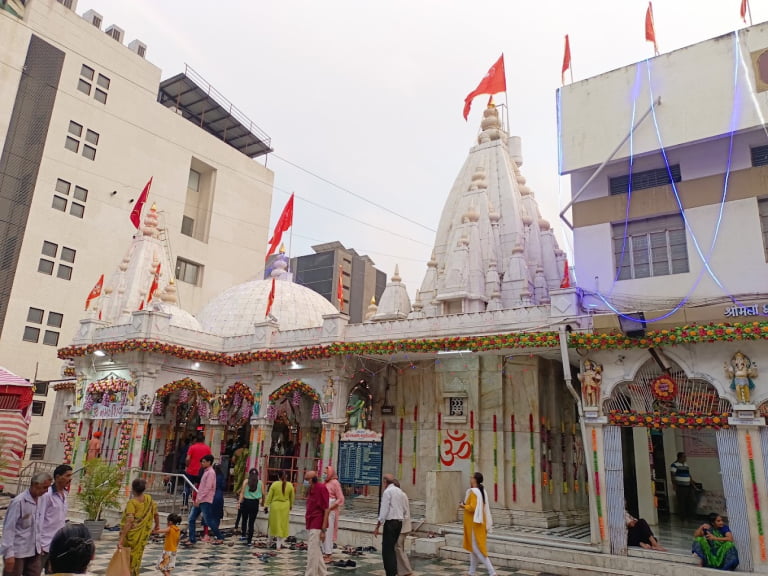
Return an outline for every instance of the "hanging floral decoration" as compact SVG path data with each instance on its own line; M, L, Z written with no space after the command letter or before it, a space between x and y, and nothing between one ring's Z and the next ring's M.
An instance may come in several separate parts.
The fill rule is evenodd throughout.
M63 439L64 449L64 463L68 464L72 463L75 436L77 428L77 422L74 420L67 420L65 424L65 430Z
M123 421L120 425L117 460L120 467L124 467L126 465L128 458L128 454L131 438L132 424L127 421Z
M677 396L677 383L669 374L664 374L651 381L650 388L653 397L662 402L670 402Z
M219 414L219 422L233 429L239 428L249 420L251 413L254 400L254 394L246 385L238 381L228 387L223 397L221 405L221 410Z
M189 378L183 378L183 379L172 382L165 385L158 389L157 394L158 398L164 398L176 392L181 392L186 390L187 398L189 394L194 392L200 398L207 402L211 400L212 396L210 392L206 389L198 382Z
M60 391L69 390L74 391L76 386L76 381L66 381L64 382L59 382L53 385L54 391Z
M131 382L122 378L118 378L110 377L90 383L87 387L87 394L109 392L119 392L127 390L132 384Z
M62 370L62 376L66 378L71 377L75 377L76 375L76 370L74 366L65 366Z
M610 425L625 427L644 427L658 429L670 428L687 429L724 429L729 428L728 418L732 415L727 412L719 414L697 413L661 413L657 412L649 413L641 413L613 410L608 413L608 421Z
M189 421L196 411L201 418L208 418L210 414L210 402L213 395L198 382L187 377L164 385L157 391L152 413L157 416L164 416L172 394L178 392L178 404L180 409L178 413L184 421Z
M277 405L285 400L289 400L293 406L299 406L302 397L306 397L314 404L312 414L312 419L320 419L320 411L319 407L320 399L318 392L313 388L300 380L293 380L288 382L270 394L267 415L268 419L275 420L277 416Z

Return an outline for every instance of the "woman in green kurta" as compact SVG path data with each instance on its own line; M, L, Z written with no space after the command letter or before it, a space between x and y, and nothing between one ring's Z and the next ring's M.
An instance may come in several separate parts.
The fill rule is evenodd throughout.
M279 480L271 484L267 497L264 510L269 512L268 525L269 535L277 538L276 548L281 549L284 538L289 537L289 515L294 503L294 490L293 485L285 480L285 471L279 471Z
M120 535L118 542L118 548L128 547L131 552L131 576L139 576L145 546L153 529L158 531L160 527L157 506L149 495L144 493L146 489L146 481L142 479L135 479L132 483L132 497L127 503L122 517Z

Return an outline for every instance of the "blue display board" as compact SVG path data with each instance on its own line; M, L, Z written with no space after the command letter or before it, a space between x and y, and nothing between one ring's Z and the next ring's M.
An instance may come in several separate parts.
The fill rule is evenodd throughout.
M382 482L382 441L340 441L339 446L339 456L338 471L339 481L343 484L363 486L379 486Z

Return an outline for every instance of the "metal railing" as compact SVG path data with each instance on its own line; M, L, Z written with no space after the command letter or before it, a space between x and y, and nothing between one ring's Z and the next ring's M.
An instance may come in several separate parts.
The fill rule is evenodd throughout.
M160 512L177 513L188 507L191 496L197 489L184 474L150 471L131 468L128 487L135 478L143 478L147 484L145 493L150 494L156 503Z
M20 470L17 481L15 495L18 495L29 487L32 477L36 474L42 472L48 472L52 474L55 468L61 464L61 462L33 461Z

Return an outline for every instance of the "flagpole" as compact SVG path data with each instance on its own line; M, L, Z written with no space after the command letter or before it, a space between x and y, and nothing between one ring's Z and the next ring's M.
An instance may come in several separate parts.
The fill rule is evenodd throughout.
M506 131L508 136L510 135L509 120L509 110L508 97L508 93L506 89L506 66L505 64L504 69L505 78L504 79L505 92L506 124ZM503 57L503 51L502 53L502 59Z
M291 223L289 239L288 256L288 265L287 269L290 274L291 271L291 264L292 244L293 232L294 228L293 223L293 212L291 218ZM293 196L296 193L292 192L292 193Z
M751 12L751 8L749 3L748 0L746 5L747 7L747 12L749 19L750 26L754 25L753 24Z

